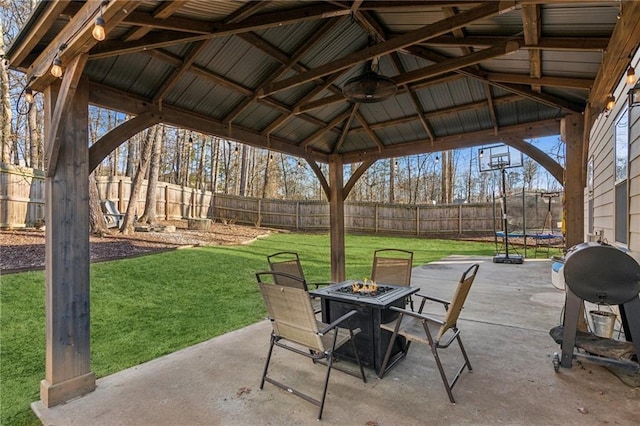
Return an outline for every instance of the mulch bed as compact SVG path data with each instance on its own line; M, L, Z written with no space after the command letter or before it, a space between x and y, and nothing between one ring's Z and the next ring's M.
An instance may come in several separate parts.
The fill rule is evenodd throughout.
M99 236L90 236L90 256L92 262L139 256L185 247L196 246L234 245L250 242L256 238L269 234L273 231L263 228L215 223L206 231L200 231L188 230L186 221L165 221L160 223L164 226L172 225L176 227L176 232L136 232L131 235L123 235L117 232L109 233ZM0 230L0 273L4 274L18 272L43 269L45 264L45 231L28 228L22 229Z

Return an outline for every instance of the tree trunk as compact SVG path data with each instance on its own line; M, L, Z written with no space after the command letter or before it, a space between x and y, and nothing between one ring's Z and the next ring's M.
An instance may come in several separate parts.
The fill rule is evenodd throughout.
M158 126L154 126L150 129L149 129L142 145L140 162L132 182L130 198L126 211L121 231L124 234L130 234L134 231L135 219L138 197L149 161L152 146L156 136Z
M143 215L140 217L139 222L151 225L157 224L156 203L157 186L159 178L160 165L161 159L162 145L164 137L164 127L162 126L160 130L157 130L153 143L149 168L149 175L147 191L146 195L145 208Z
M2 154L0 159L2 163L8 164L11 162L12 146L12 138L11 123L12 117L11 113L10 94L9 79L7 71L7 61L0 59L0 140ZM4 55L4 44L3 37L0 37L0 58ZM0 34L4 34L2 25L0 22Z
M40 169L41 167L40 153L42 152L41 143L41 138L39 137L38 126L37 108L35 102L29 106L28 116L27 119L29 139L29 147L30 151L29 160L30 167L36 169Z
M89 177L89 219L90 233L97 235L102 235L107 231L107 227L105 219L100 206L100 199L97 187L97 183L95 177L95 173L92 173Z

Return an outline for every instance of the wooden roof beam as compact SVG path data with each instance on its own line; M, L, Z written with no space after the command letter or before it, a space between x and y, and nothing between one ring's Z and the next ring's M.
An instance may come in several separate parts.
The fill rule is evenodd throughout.
M298 49L288 61L282 64L280 68L276 72L271 74L267 79L260 84L256 91L279 78L287 72L298 63L302 56L308 52L319 41L338 23L338 19L330 19L321 24L320 28L313 32L310 38L304 41ZM224 122L230 123L247 108L250 104L258 99L258 95L255 91L252 96L248 97L240 103L225 117Z
M589 79L566 77L553 77L549 76L534 78L529 75L500 73L490 73L485 74L487 79L494 82L511 83L555 87L590 90L594 83L594 80Z
M360 105L359 103L354 103L351 108L351 111L348 119L343 127L340 137L332 150L332 154L337 154L342 146L347 135L351 129L351 125Z
M187 3L187 0L177 0L172 2L167 1L163 2L151 13L154 18L159 19L164 19L168 18L185 4ZM152 27L148 26L135 27L127 33L123 38L124 41L134 41L140 39L153 29Z
M469 47L486 47L494 45L510 40L518 40L522 45L522 49L534 50L541 49L547 50L590 51L601 51L605 50L608 44L608 38L598 37L539 37L537 43L533 44L526 43L524 37L499 36L472 36L466 35L462 38L457 38L450 35L444 35L427 40L421 44L426 46ZM397 36L398 32L392 35Z
M423 27L417 30L406 33L370 47L350 54L340 59L328 63L319 67L293 77L282 80L272 84L260 92L261 96L265 96L300 85L317 78L349 68L357 64L428 39L451 31L456 28L462 27L477 20L513 9L516 3L512 1L502 1L500 2L489 2L454 16Z
M521 4L522 16L525 45L537 45L541 33L541 22L540 9L539 5L533 4ZM533 79L538 79L542 77L542 57L540 49L533 49L528 51L530 68L530 77ZM532 84L532 91L541 92L541 85L537 84Z
M436 138L432 145L428 139L423 139L403 144L388 146L383 150L379 151L364 150L345 154L342 157L345 164L359 162L372 157L379 159L405 156L440 151L445 151L498 142L501 137L523 137L532 136L540 137L560 134L560 120L556 119L546 120L502 127L496 137L493 129L454 135Z
M351 115L351 110L346 110L337 116L333 119L325 126L307 138L299 144L299 146L305 148L313 142L321 137L334 128L346 119Z
M126 16L121 10L133 10L140 4L142 0L130 1L113 0L104 6L101 1L93 0L85 2L80 10L39 55L33 62L27 73L27 79L30 83L30 87L35 90L40 91L56 79L48 72L54 58L60 58L64 66L77 55L88 51L99 42L93 38L92 33L95 18L102 7L102 14L106 22L107 31L115 27Z
M584 107L547 94L537 93L530 90L524 87L510 84L491 81L490 84L493 86L499 87L507 91L518 94L525 98L570 112L576 112L580 113L584 111ZM465 67L453 71L464 76L485 82L489 81L486 77L483 72L469 67ZM409 49L412 54L421 57L427 56L429 60L434 60L433 57L437 55L442 61L450 59L448 57L430 51L420 46L411 46Z
M465 56L447 59L433 65L422 68L394 77L393 80L398 84L404 84L414 82L448 72L455 71L486 60L506 55L519 49L520 45L515 41L510 41L505 43L475 52L469 55Z
M296 142L274 136L267 137L256 132L238 125L228 126L212 117L196 113L169 105L163 105L160 122L179 127L232 140L258 147L327 163L329 157L324 153L309 151L299 147ZM130 93L114 89L94 82L90 82L89 101L92 104L135 115L146 113L154 110L155 106L151 105L151 99L132 95Z

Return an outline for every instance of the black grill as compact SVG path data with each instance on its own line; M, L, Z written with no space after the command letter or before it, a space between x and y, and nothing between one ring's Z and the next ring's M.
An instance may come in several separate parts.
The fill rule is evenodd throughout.
M566 286L566 300L562 346L562 367L571 367L576 340L579 313L584 300L594 303L619 306L623 329L627 341L633 342L636 360L640 354L640 265L627 253L610 245L601 243L581 243L569 249L565 257L564 274ZM611 359L591 356L587 359L603 365L616 365L640 372L637 362L626 363Z

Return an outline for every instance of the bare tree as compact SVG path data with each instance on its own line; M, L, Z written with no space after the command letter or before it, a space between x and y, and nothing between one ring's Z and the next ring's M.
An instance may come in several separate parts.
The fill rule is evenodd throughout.
M11 157L13 144L11 124L12 116L10 97L10 93L9 76L7 71L8 63L4 59L4 33L2 24L0 21L0 131L0 142L2 149L1 162L7 164L11 163Z
M129 234L133 232L135 223L135 216L137 209L138 198L151 154L151 150L155 139L158 126L154 126L147 131L142 145L140 161L132 183L130 197L125 214L121 231L124 234Z
M536 178L538 174L539 169L539 165L533 160L529 158L526 158L523 163L523 173L524 185L528 191L533 190L533 182Z
M157 190L157 186L159 179L161 156L163 142L165 131L164 126L156 125L161 128L155 130L155 137L152 142L152 146L149 170L149 175L144 212L139 219L139 222L151 225L157 224L156 206Z
M107 229L106 221L100 207L100 199L96 182L95 173L91 173L89 177L89 203L90 207L89 212L89 220L90 232L97 235L101 235L105 233Z

